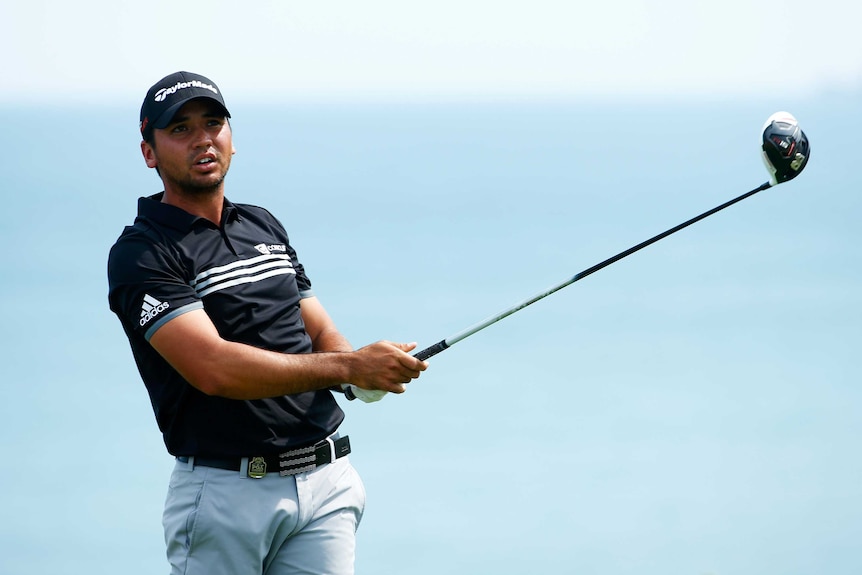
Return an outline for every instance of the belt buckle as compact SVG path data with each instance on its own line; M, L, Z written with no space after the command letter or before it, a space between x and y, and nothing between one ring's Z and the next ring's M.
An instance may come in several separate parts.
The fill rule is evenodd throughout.
M250 478L257 479L263 478L267 472L267 465L264 457L260 456L257 457L253 457L249 460L247 473Z

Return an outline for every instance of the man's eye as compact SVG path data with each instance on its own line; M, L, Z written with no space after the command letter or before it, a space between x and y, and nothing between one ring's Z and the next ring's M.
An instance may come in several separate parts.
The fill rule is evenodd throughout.
M184 125L176 125L171 131L174 133L185 131L188 128Z

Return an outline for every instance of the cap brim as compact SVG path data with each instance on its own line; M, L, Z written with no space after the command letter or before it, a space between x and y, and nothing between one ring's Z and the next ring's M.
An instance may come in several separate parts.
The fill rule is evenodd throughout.
M150 124L151 128L156 129L163 129L170 125L174 117L181 107L192 100L201 99L207 99L217 104L223 111L226 117L230 118L230 113L224 105L215 98L204 95L196 95L180 101L167 108L156 121Z

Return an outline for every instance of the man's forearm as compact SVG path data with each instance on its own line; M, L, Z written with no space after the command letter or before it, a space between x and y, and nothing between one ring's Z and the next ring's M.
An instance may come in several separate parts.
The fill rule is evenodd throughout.
M312 342L314 352L346 352L353 351L353 348L349 341L338 331L334 329L330 329L320 333Z
M269 351L233 342L225 342L226 346L218 356L211 358L208 381L200 380L196 386L207 394L234 399L258 399L317 390L335 386L350 380L352 356L340 352L351 349L337 349L308 354L287 354Z

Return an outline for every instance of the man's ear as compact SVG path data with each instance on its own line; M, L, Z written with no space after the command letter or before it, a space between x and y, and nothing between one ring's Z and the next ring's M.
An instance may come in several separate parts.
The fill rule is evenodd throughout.
M142 140L141 143L141 150L147 166L150 168L156 168L158 163L156 157L153 147L147 142Z

